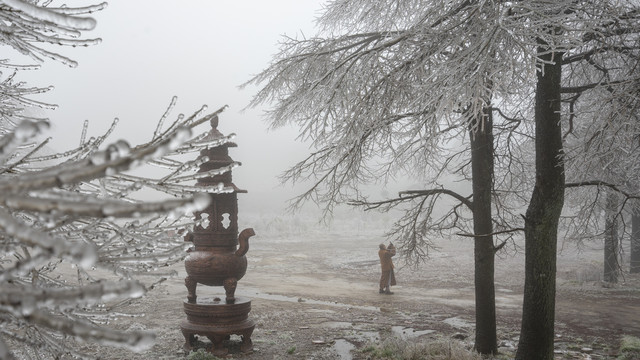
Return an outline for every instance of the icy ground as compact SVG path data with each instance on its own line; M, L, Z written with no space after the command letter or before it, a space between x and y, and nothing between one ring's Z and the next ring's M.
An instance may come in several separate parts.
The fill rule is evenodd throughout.
M300 222L292 225L285 221L268 222L257 219L254 227L257 235L250 240L247 275L239 281L236 294L252 298L251 318L257 323L252 337L255 351L250 355L234 354L233 358L252 359L363 359L367 357L359 349L393 335L408 341L457 337L472 347L474 326L473 257L472 241L465 237L436 241L440 251L431 253L431 259L416 269L405 266L396 258L398 285L391 296L378 294L379 263L377 257L378 244L384 241L381 227L354 224L323 229ZM613 288L603 287L600 281L602 250L598 244L581 251L566 245L558 259L557 334L557 358L613 358L622 334L640 336L640 276L625 275L625 282ZM182 359L186 355L182 348L184 340L178 327L185 317L181 305L186 299L183 266L176 266L179 276L168 279L141 299L112 309L124 314L147 313L142 317L122 317L111 325L125 329L148 329L158 331L158 342L149 352L131 357L135 359ZM524 273L523 254L512 246L496 260L496 290L499 336L502 351L509 355L517 344ZM198 285L198 296L207 298L224 294L223 288ZM106 359L131 358L123 352L110 350L101 354ZM97 351L91 345L84 350Z

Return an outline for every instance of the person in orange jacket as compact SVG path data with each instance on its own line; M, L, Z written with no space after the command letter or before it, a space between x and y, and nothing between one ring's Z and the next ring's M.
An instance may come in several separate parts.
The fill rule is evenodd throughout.
M389 294L393 294L390 290L390 286L396 285L396 281L394 273L394 266L391 258L396 254L396 250L394 245L391 242L387 248L384 244L380 244L378 253L380 258L381 268L382 272L379 285L380 287L379 293Z

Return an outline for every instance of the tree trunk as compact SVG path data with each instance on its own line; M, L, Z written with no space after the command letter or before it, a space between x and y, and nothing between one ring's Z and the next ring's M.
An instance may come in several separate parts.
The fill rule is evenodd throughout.
M564 165L562 157L563 151L560 117L561 53L553 52L539 39L538 56L545 61L544 69L537 72L537 79L535 105L535 124L536 174L535 185L525 219L525 281L521 330L516 359L553 360L554 338L557 233L558 224L564 201Z
M604 255L604 281L612 284L617 283L618 279L619 265L618 259L619 241L617 227L617 215L618 199L617 194L613 191L608 191L607 193L605 217L606 215L605 224Z
M490 109L486 108L483 111L483 123L478 125L478 129L470 134L471 142L472 183L473 193L473 217L475 240L474 246L475 268L475 292L476 326L475 349L482 354L497 354L497 346L494 277L494 265L495 253L492 235L487 235L493 233L492 220L492 202L491 197L493 186L493 152L492 115Z
M635 204L632 214L632 229L630 249L630 273L640 273L640 206Z

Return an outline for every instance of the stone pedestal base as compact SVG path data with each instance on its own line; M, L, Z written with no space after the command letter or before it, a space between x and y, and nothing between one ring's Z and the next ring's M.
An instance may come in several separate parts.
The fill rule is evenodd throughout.
M187 320L181 323L181 330L185 338L185 343L184 348L188 353L195 344L196 339L194 335L199 335L207 337L212 343L212 347L211 352L215 355L225 355L229 350L223 346L223 341L229 339L231 335L239 335L242 340L240 347L241 352L250 352L253 348L251 338L252 333L255 327L255 322L247 317L251 309L251 300L243 297L236 297L235 303L228 304L218 298L198 300L196 303L183 302L184 310L187 315Z

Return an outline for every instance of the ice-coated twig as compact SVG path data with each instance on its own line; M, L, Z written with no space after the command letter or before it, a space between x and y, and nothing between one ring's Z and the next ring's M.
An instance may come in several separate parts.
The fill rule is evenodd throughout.
M174 108L177 101L177 97L175 96L173 97L172 97L171 101L168 107L162 115L160 119L157 124L156 128L152 136L152 140L157 138L166 119L172 110Z
M223 174L233 170L242 164L239 162L233 162L232 164L220 168L194 174L171 178L172 183L177 183L187 181L195 180L207 177L210 177Z
M27 120L24 120L12 131L0 138L0 161L2 161L14 152L14 150L20 145L39 134L43 131L49 128L49 123L46 121L40 121L36 122Z
M151 165L162 168L173 170L180 168L183 164L182 162L172 159L164 157L163 158L157 159L153 159L148 162L149 165Z
M0 169L0 174L2 174L13 169L23 163L28 159L29 159L35 154L48 144L51 139L51 136L43 141L38 145L26 154L19 159L10 164L8 164L4 167Z
M193 161L184 162L176 168L176 170L171 173L160 179L158 183L161 184L172 178L177 174L184 173L185 171L197 168L201 165L209 160L207 156L203 156Z
M21 11L32 18L45 23L49 22L67 28L82 30L92 30L96 25L95 19L91 18L85 18L69 16L86 12L92 12L101 10L105 8L108 3L104 3L89 7L85 7L86 11L82 11L78 9L74 11L69 10L62 12L58 12L57 9L49 9L39 6L30 4L29 2L18 0L2 0L6 5L12 7L13 9Z
M161 191L167 194L180 197L188 196L188 194L195 192L201 192L204 187L182 185L168 184L159 185L153 184L148 184L149 188ZM224 186L224 184L220 183L215 187L207 187L206 189L208 193L231 193L236 190L232 187L228 186Z

